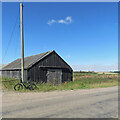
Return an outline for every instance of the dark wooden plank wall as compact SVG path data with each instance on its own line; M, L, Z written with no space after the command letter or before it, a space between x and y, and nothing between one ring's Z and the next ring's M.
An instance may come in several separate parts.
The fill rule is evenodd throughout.
M20 77L20 71L2 71L2 76L8 78L15 78L19 79Z
M45 66L49 67L47 66L52 67L50 66L66 68L68 70L62 70L63 73L62 78L64 83L64 81L68 81L72 80L72 69L63 61L62 60L57 54L53 52L54 53L52 53L48 56L46 57L41 61L32 66L28 71L28 77L33 81L38 82L42 81L47 82L47 76L46 78L47 68L40 68L40 66Z
M50 66L53 70L53 67L61 67L62 71L62 77L63 81L62 79L63 83L64 81L68 81L72 80L72 72L73 72L69 65L66 64L59 56L59 55L54 52L52 52L52 53L44 58L44 59L37 63L33 65L30 69L26 70L25 71L25 81L30 80L37 82L42 81L47 82L47 75L46 77L47 69L49 68L40 68L40 66L44 66L44 67L46 66L50 68ZM21 74L20 70L13 70L11 71L2 71L2 76L10 78L15 78L20 79L20 75L21 77L20 72Z
M72 81L72 73L64 70L62 72L62 82L65 82L70 81L68 82Z
M8 70L6 71L2 71L2 77L11 78L20 79L21 77L21 70L11 70L13 71ZM24 78L26 82L28 77L27 76L27 71L25 70L24 69L24 74L25 78Z

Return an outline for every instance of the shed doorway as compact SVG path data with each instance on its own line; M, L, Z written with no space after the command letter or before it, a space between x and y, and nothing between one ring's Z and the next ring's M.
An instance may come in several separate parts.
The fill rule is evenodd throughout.
M62 70L60 69L48 69L47 72L47 82L50 83L57 84L62 83Z

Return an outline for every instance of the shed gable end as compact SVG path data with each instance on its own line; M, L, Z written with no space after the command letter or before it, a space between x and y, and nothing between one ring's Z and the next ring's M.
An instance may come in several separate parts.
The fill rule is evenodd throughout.
M59 56L55 51L53 52L47 56L38 63L40 68L41 67L43 66L46 67L56 67L67 68L71 70L73 69Z

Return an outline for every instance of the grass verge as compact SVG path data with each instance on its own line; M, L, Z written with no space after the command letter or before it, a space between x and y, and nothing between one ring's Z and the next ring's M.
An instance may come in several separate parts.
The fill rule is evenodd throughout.
M37 84L37 89L33 91L45 91L43 92L58 90L68 90L83 89L99 88L106 87L110 87L119 85L118 84L118 75L103 75L105 74L101 75L95 74L78 73L74 73L73 76L74 81L70 82L66 82L58 85L44 84L41 85ZM9 82L2 82L2 88L5 90L14 90L14 85L18 83L20 81L10 81L12 79L3 78L2 81L4 81L8 80ZM24 87L24 89L19 92L27 92L30 90L26 90Z

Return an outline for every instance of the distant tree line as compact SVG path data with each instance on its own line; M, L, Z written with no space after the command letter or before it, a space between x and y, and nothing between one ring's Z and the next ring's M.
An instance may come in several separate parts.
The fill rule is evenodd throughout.
M74 71L74 73L95 73L97 72L91 71L83 71L79 70L81 71Z
M120 73L120 71L111 71L109 72L116 73Z

